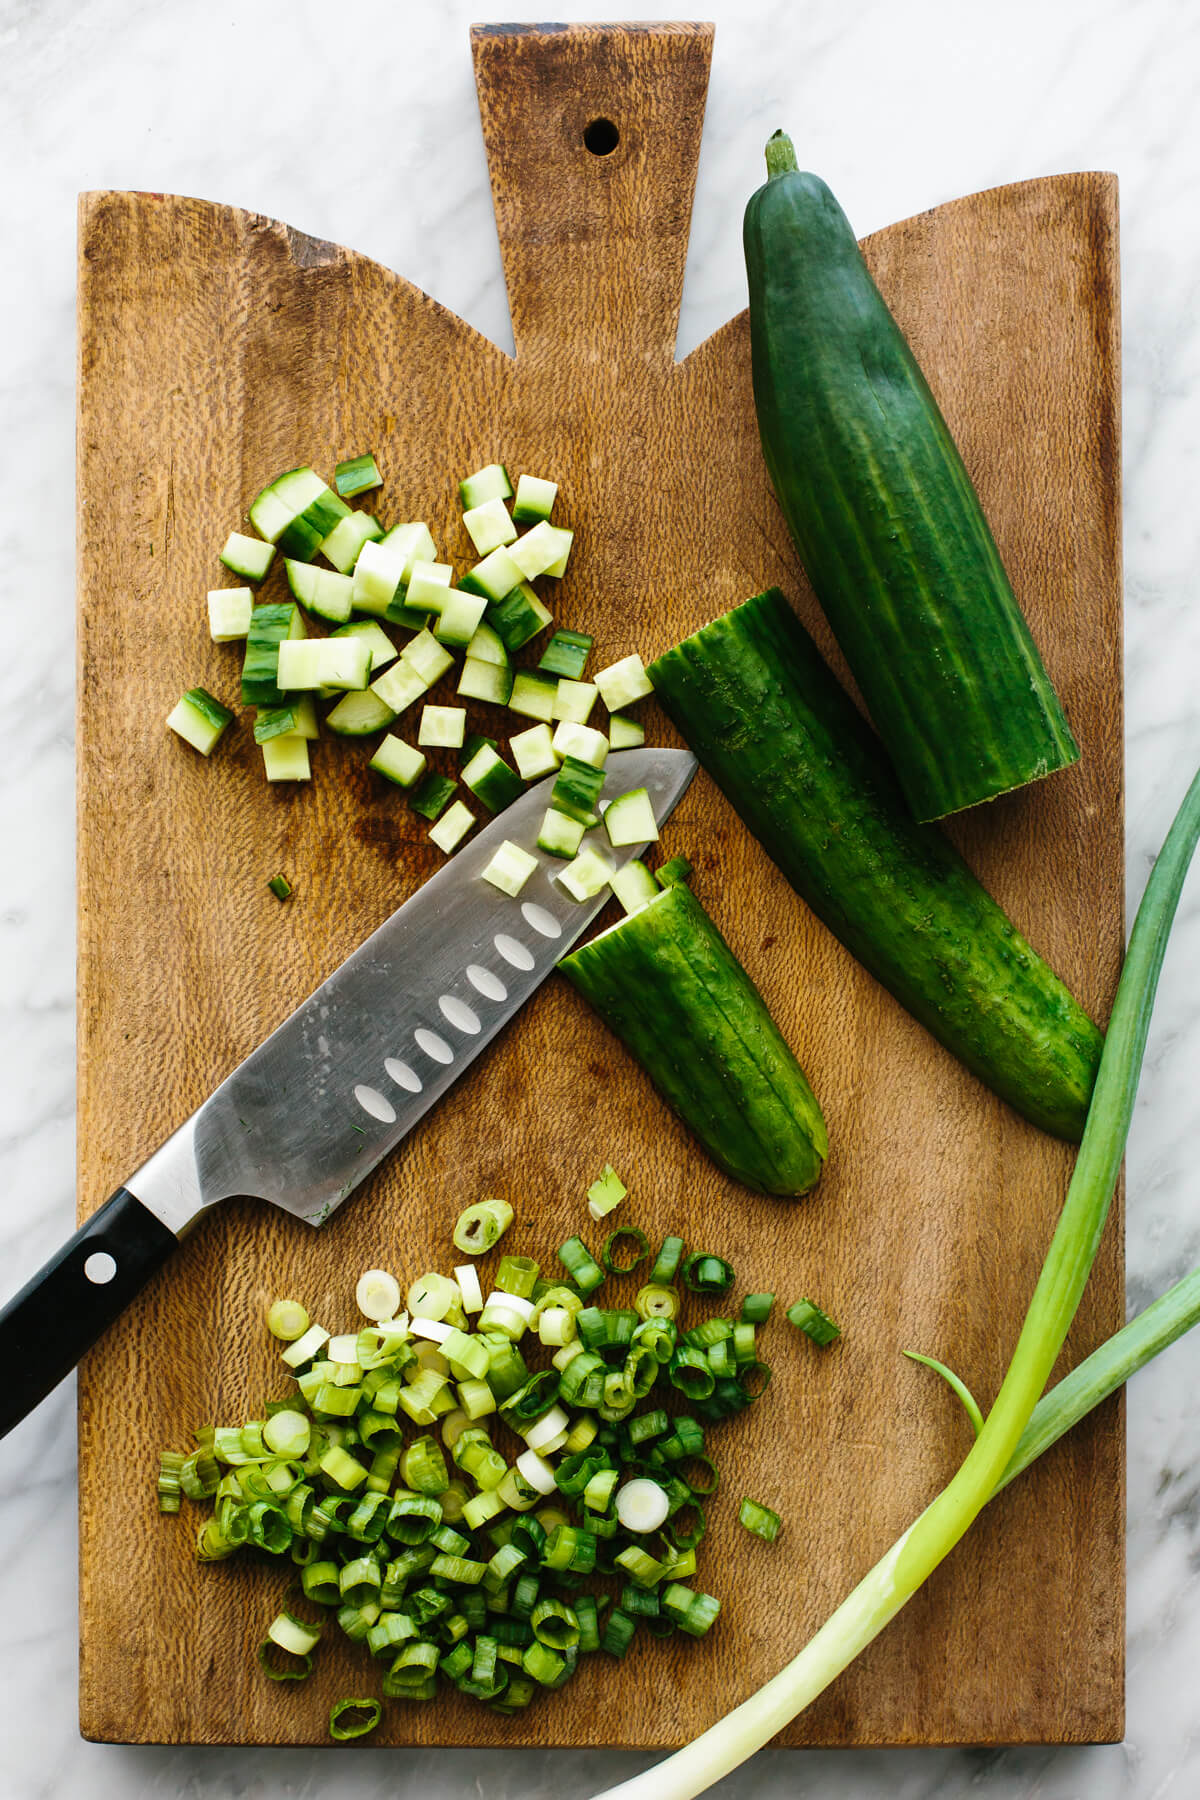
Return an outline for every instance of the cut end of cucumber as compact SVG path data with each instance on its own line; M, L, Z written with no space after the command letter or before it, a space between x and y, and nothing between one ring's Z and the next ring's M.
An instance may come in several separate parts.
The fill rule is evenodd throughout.
M423 708L418 733L418 744L424 747L461 748L465 739L466 712L464 708L428 704Z
M512 496L513 490L507 468L502 464L494 463L483 467L459 483L460 502L464 511L474 509L494 499L504 501Z
M552 806L545 814L536 846L547 854L563 859L574 859L579 852L587 827L583 822Z
M645 740L645 730L641 722L624 714L613 714L609 720L609 738L610 748L614 751L643 746Z
M502 497L495 496L467 510L462 515L463 523L479 555L485 557L498 548L513 542L518 534Z
M512 516L518 523L536 523L549 520L557 494L557 484L549 480L522 473L518 481Z
M253 594L247 586L227 589L210 590L207 595L210 636L214 642L230 642L245 639L249 630L253 609Z
M396 718L396 710L386 704L372 688L365 693L357 692L347 693L326 717L326 725L337 735L355 737L367 736L385 728Z
M590 848L581 851L570 864L553 878L578 903L593 898L609 885L614 871L612 865L596 851Z
M510 699L514 678L510 667L488 660L480 660L468 653L464 660L456 690L460 697L471 698L495 705L506 705Z

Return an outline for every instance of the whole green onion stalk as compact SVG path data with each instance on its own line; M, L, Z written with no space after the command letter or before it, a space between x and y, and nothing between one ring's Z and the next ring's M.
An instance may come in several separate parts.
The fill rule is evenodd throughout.
M1089 1113L1066 1199L1005 1378L975 1442L952 1480L858 1585L796 1657L756 1693L686 1747L645 1772L599 1795L595 1800L690 1800L747 1759L811 1703L883 1629L958 1543L989 1499L1047 1446L1056 1420L1064 1430L1117 1384L1104 1385L1126 1354L1137 1367L1157 1351L1148 1347L1172 1319L1196 1315L1200 1279L1192 1275L1158 1305L1166 1310L1133 1341L1121 1332L1038 1404L1081 1297L1098 1249L1126 1143L1159 973L1183 884L1200 834L1200 774L1191 785L1166 838L1139 907L1114 1003Z

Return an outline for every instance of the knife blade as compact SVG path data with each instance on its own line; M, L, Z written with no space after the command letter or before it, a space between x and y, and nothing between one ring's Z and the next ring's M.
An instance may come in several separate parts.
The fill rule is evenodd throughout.
M260 1197L314 1226L321 1225L434 1105L527 1000L611 896L607 887L591 901L574 902L556 879L564 865L543 857L518 898L509 898L481 878L484 867L505 839L533 853L554 781L553 775L530 789L468 842L325 980L215 1091L0 1312L0 1359L11 1375L0 1403L0 1437L46 1395L134 1298L206 1208L234 1195ZM607 762L606 798L645 786L660 822L673 811L697 769L688 751L643 748L614 753ZM615 870L642 852L641 843L609 854Z

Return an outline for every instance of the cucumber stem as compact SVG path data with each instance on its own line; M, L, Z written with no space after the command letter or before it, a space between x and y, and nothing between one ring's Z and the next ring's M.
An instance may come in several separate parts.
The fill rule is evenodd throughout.
M768 141L765 150L768 177L773 178L788 172L798 171L798 163L794 146L789 136L781 130L776 130Z

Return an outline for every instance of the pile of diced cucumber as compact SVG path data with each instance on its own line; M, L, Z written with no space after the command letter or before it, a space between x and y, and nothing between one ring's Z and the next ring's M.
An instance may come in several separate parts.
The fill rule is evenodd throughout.
M559 875L565 890L581 900L599 894L612 872L603 857L583 847L585 835L602 821L613 848L658 838L653 812L644 789L601 803L607 752L644 743L644 728L626 709L653 691L640 657L634 653L586 677L592 636L553 626L553 615L533 584L560 579L571 555L574 532L552 522L558 487L550 480L522 473L514 488L504 464L489 464L459 483L463 522L479 559L457 579L424 521L403 522L385 531L376 516L347 502L383 484L375 457L367 453L336 465L333 489L308 467L288 471L263 488L248 510L257 537L233 531L221 551L221 563L244 584L208 593L209 628L215 643L242 643L241 702L255 711L254 732L269 782L310 780L310 744L321 735L316 700L334 701L322 722L335 736L377 739L368 766L407 792L410 808L429 821L430 839L449 855L479 821L457 792L460 785L492 815L510 804L530 782L557 775L537 847L569 864ZM235 713L201 687L185 693L166 723L204 756L210 755ZM460 658L456 697L506 709L531 724L509 735L507 758L498 739L468 730L467 705L435 704L424 699ZM537 858L505 842L483 873L493 885L515 896L537 865ZM266 601L252 590L269 576L280 550L290 598ZM458 752L456 776L429 766L428 749ZM414 744L391 728L421 701ZM547 630L552 632L534 666L514 663ZM589 722L598 700L608 712L606 731ZM401 648L387 628L408 634Z

